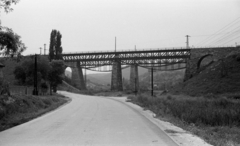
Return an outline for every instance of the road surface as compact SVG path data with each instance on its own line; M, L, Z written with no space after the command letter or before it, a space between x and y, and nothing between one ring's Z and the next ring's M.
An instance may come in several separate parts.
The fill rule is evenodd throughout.
M113 98L99 97L80 95L61 91L60 93L71 98L71 102L54 111L44 115L27 123L23 124L2 132L0 132L0 146L69 146L112 146L116 145L119 146L172 146L177 146L177 144L170 138L157 126L137 110L130 106Z

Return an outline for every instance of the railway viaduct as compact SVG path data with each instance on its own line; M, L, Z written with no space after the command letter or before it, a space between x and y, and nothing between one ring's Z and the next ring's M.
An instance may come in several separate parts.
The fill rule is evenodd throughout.
M196 75L203 67L213 62L223 58L229 53L233 51L239 51L240 49L239 47L219 47L217 48L202 48L182 49L150 50L146 50L114 52L100 52L78 53L63 53L63 59L66 65L72 68L72 78L73 82L75 82L77 86L84 90L86 89L86 85L84 79L82 70L83 68L88 69L109 65L112 66L111 70L112 74L111 85L111 90L119 91L123 91L122 82L122 65L130 65L130 83L131 87L135 87L135 83L138 89L138 65L147 68L154 68L154 70L163 71L176 70L181 69L185 69L185 74L184 81L185 81Z

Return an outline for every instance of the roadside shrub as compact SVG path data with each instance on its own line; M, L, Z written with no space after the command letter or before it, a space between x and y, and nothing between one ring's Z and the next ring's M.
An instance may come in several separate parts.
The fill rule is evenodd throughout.
M50 105L52 104L50 100L51 99L42 99L45 104L49 106Z
M135 101L137 101L137 97L133 95L131 95L127 97L127 101L137 102Z
M23 103L27 105L28 107L32 107L33 105L33 104L30 100L26 99L22 99Z
M0 106L0 121L6 114L6 110Z
M17 106L11 103L12 104L8 104L4 107L6 107L6 114L11 114L16 112L17 110Z
M141 94L138 96L138 101L144 105L142 106L146 106L147 108L148 104L148 98L145 96Z
M4 80L5 79L0 79L0 95L8 94L6 95L10 96L10 92L9 83Z
M48 86L46 82L42 82L44 83L41 83L40 88L41 86L41 92L44 94L46 94L48 90Z
M35 105L36 106L42 108L46 107L45 106L44 102L42 100L38 100L34 103Z
M122 93L118 93L117 96L118 97L122 97Z
M52 101L55 102L59 102L59 98L58 98L54 96L53 98L52 96Z

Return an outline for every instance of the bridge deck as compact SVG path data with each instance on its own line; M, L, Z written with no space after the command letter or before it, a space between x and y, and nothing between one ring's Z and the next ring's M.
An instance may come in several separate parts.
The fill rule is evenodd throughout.
M65 62L77 62L79 61L81 66L95 66L112 65L114 61L121 61L122 66L123 65L136 64L166 64L185 63L186 59L190 57L190 49L175 49L173 50L150 50L132 51L112 52L99 52L79 53L74 54L70 53L67 53L63 54L63 58Z

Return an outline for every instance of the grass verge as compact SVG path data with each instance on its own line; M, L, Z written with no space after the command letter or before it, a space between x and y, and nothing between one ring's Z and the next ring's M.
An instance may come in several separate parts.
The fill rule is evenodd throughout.
M61 95L55 94L57 95L47 96L38 96L26 95L0 96L0 131L2 131L17 125L24 123L44 114L57 108L67 102L69 99Z
M147 95L142 95L135 96L129 96L128 100L154 112L158 118L162 120L166 120L174 124L203 138L207 142L216 146L233 146L240 144L240 99L232 99L224 97L216 97L212 98L200 97L196 97L178 96L168 95L156 97L151 97Z

